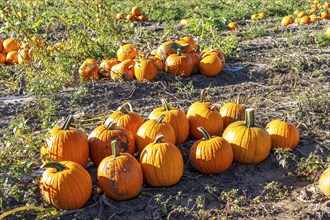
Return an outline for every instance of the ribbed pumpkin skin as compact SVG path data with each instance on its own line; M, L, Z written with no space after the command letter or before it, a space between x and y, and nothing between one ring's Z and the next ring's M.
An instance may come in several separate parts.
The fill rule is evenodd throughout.
M170 54L166 60L165 65L165 69L167 73L185 78L186 77L190 76L194 67L192 59L184 54L180 55L174 54Z
M201 104L197 106L197 107L194 111L190 111L190 114L186 117L188 117L189 125L189 134L195 138L199 139L203 137L203 134L197 129L200 125L201 126L211 135L218 135L222 132L223 128L223 121L222 117L219 112L216 108L213 109L211 104L208 106Z
M158 47L156 52L156 56L160 58L164 61L166 60L168 56L172 54L176 54L178 49L182 48L180 46L180 45L173 41L169 41L165 42Z
M54 168L47 168L44 172L39 183L41 194L46 202L52 205L58 209L78 209L84 206L89 199L92 192L92 181L91 177L85 168L83 168L80 164L70 161L63 161L59 163L61 164L67 167L67 168L61 171L58 171Z
M110 156L103 159L98 168L97 174L98 178L98 182L100 186L107 196L112 199L120 201L130 199L136 197L140 192L142 188L143 180L143 176L141 168L139 162L131 155L127 153L120 153L120 155L116 157Z
M252 164L258 163L264 160L268 155L271 149L271 140L270 136L264 129L257 127L251 127L249 128L246 126L244 121L238 121L229 125L224 131L222 137L228 141L231 145L233 149L234 155L234 160L241 163Z
M164 142L169 142L175 144L176 142L175 136L175 132L173 128L170 123L166 122L157 122L157 120L151 119L142 124L141 126L138 130L135 138L137 150L140 152L149 144L153 142L158 134L160 133L164 135Z
M221 70L223 65L219 57L214 54L209 54L201 59L199 65L200 72L204 75L209 76L216 76Z
M228 169L231 165L233 161L233 151L231 145L224 139L218 136L212 136L211 139L207 140L204 138L197 141L193 144L190 150L189 158L192 165L195 169L203 173L214 174L222 173Z
M89 147L87 137L83 132L75 128L71 128L70 130L63 130L58 125L50 130L50 135L46 139L45 145L41 147L41 157L43 158L45 153L49 160L58 162L63 161L72 161L81 164L84 168L88 162L89 154ZM45 162L45 160L42 161Z
M99 73L100 69L100 64L94 59L86 59L81 66L80 66L78 71L81 76L86 79L94 80L98 80L100 77Z
M111 69L110 75L112 79L120 79L131 80L135 78L134 71L134 69L135 61L131 59L126 59L120 63L113 66Z
M321 175L319 179L318 184L320 191L329 198L330 198L330 167L328 167Z
M197 45L193 38L189 36L185 36L183 37L179 40L183 40L187 42L191 45L192 49L192 50L196 50L197 49Z
M135 62L134 71L135 76L137 80L142 81L150 81L156 79L157 76L159 72L156 65L155 61L151 59L140 58L139 60Z
M163 120L165 122L169 122L173 128L175 132L176 140L176 144L183 143L187 138L189 134L189 123L187 118L185 114L181 109L171 108L167 111L163 106L153 110L148 117L148 119L155 119L159 118L162 114L166 114Z
M126 152L133 155L135 151L135 141L133 136L131 132L126 129L116 126L108 130L106 125L100 125L92 131L88 138L88 142L90 147L90 158L94 165L98 166L103 159L108 156L112 155L111 144L112 140L117 140L120 153L121 152Z
M109 115L106 121L105 120L105 125L115 122L117 126L122 127L132 132L132 133L134 137L136 133L139 128L144 122L144 120L141 115L136 112L130 111L126 112L121 110L116 110L116 111Z
M198 111L199 108L204 106L205 107L212 105L212 102L196 101L198 102L195 102L189 106L188 110L187 108L187 112L186 114L187 118L192 114L197 111Z
M270 134L272 143L272 149L277 148L287 148L294 149L298 145L300 137L298 129L291 123L287 122L277 119L270 121L266 126L266 131Z
M110 79L111 77L111 70L113 66L120 63L120 61L115 58L110 58L112 59L107 59L102 61L100 64L100 73L103 77L108 78Z
M117 59L122 62L123 61L129 59L133 59L137 56L139 52L137 48L134 44L125 44L118 49L117 54Z
M246 106L244 105L233 102L229 102L225 104L220 108L220 113L223 119L223 127L224 129L230 124L236 121L244 121L245 119L245 114Z
M140 156L140 161L141 167L143 172L144 180L148 185L155 187L163 187L170 186L175 184L179 181L182 176L184 167L183 158L180 151L173 143L151 143L145 147Z

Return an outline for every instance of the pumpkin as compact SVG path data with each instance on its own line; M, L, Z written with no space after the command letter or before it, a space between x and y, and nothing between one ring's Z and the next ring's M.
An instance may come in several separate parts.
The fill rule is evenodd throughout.
M208 88L204 88L206 89L202 89L200 93L200 101L195 102L191 104L187 110L186 117L187 115L187 118L192 114L197 111L198 111L200 105L207 107L208 106L212 105L212 102L209 102L205 101L207 93L208 93Z
M327 38L330 38L330 26L326 28L325 34Z
M199 65L200 59L199 55L193 52L189 53L187 53L186 56L189 56L191 58L193 65L192 74L195 74L199 72Z
M329 198L330 198L330 167L328 167L321 175L318 182L318 186L321 192Z
M150 81L156 79L156 78L159 73L159 71L155 62L153 59L148 58L148 54L146 57L138 59L135 63L134 70L134 74L137 80L140 81Z
M230 22L227 27L229 30L235 30L239 28L239 25L235 22Z
M182 39L177 39L179 40L174 41L180 45L180 47L184 47L185 48L181 51L184 53L190 53L193 49L192 45L188 42Z
M310 21L313 22L313 23L318 21L319 17L317 15L313 14L308 17L310 17Z
M167 73L185 78L191 75L193 68L193 63L192 59L188 56L184 54L182 54L181 49L177 49L177 54L172 54L167 57L165 64L165 69Z
M149 185L153 187L165 187L170 186L175 184L179 181L183 174L184 166L183 159L182 155L180 151L173 143L167 142L163 142L164 136L161 134L156 137L155 141L147 145L143 150L140 155L140 163L143 173L143 178L145 182Z
M144 122L144 120L142 116L138 113L133 111L133 109L131 103L127 102L122 105L115 111L111 114L108 117L105 122L105 126L111 123L116 123L117 126L122 127L130 131L131 131L132 135L135 136L137 131L139 128ZM125 107L128 106L128 109Z
M141 15L137 17L139 18L136 20L143 21L147 21L150 19L145 15Z
M153 60L156 66L159 73L164 69L163 61L158 57L154 55L150 55L152 54L150 52L149 58Z
M197 45L195 41L192 37L188 36L185 36L180 39L183 40L190 44L192 48L192 50L197 50Z
M111 78L111 70L113 66L120 63L120 61L115 58L109 58L111 59L106 59L101 62L100 65L100 73L103 77L107 78Z
M0 55L0 64L5 64L7 54L5 52L1 52Z
M173 128L170 123L166 122L162 122L165 116L163 113L157 120L153 119L151 119L147 121L143 124L141 125L136 134L136 146L139 152L143 152L141 151L150 143L152 143L158 134L161 133L163 134L164 138L163 138L165 142L170 142L174 144L176 143L175 134L175 132Z
M224 139L218 136L213 136L211 137L209 133L202 127L198 127L198 129L202 134L205 137L193 143L192 147L190 149L189 158L191 163L194 168L200 172L210 174L215 174L222 173L228 169L231 165L233 161L233 151L231 145Z
M172 54L176 54L178 49L182 49L180 45L177 43L173 41L167 41L162 44L157 48L156 55L157 57L161 58L162 61L165 62L168 56Z
M311 22L311 20L309 16L305 15L306 16L301 17L299 21L299 24L310 24Z
M201 58L203 58L207 56L208 55L213 54L217 56L218 56L218 57L221 61L222 62L222 66L221 70L225 67L226 61L225 63L225 58L223 54L223 53L216 49L208 48L204 49L201 53Z
M324 19L330 19L330 13L326 11L322 11L320 15L321 18Z
M40 191L42 196L47 203L53 206L58 209L62 209L71 210L78 209L82 207L86 204L89 199L92 192L92 180L90 175L84 167L77 163L70 161L63 161L61 162L47 162L42 165L41 168L46 168L42 175L39 186L40 186Z
M122 12L120 12L116 14L115 17L118 21L119 20L125 19L125 14Z
M78 71L81 77L85 79L96 80L98 80L100 77L99 73L100 69L100 64L95 59L91 58L90 59L86 59L81 66L80 66Z
M29 52L29 49L20 49L18 52L18 63L21 64L25 63L26 61L30 61L32 60L31 56Z
M288 26L290 24L294 23L294 21L293 17L289 15L290 16L284 16L281 21L281 25L284 26Z
M103 159L108 156L112 155L113 153L110 146L113 140L117 140L119 145L120 152L128 153L133 155L135 151L135 142L134 137L131 132L124 128L114 125L117 123L111 123L107 125L101 125L95 128L88 137L88 141L90 149L90 158L94 165L98 166Z
M207 130L210 135L218 135L222 132L223 128L223 120L218 108L215 104L209 103L203 105L199 105L192 111L187 116L189 123L189 134L195 138L202 138L203 134L197 128L201 126L204 127L206 131Z
M127 59L132 59L136 58L137 55L138 57L139 51L135 45L133 44L125 44L118 49L117 54L117 59L122 62L123 61Z
M223 105L220 109L220 113L223 119L223 127L224 129L230 124L236 121L241 121L245 120L245 114L246 106L242 104L239 103L239 97L236 102L229 102Z
M301 12L298 8L297 10L295 10L293 14L296 15L297 15Z
M18 51L20 49L20 45L16 40L15 38L7 38L9 39L5 39L3 42L3 50L7 53L11 52L12 51Z
M126 59L118 64L114 65L111 69L110 75L112 79L117 80L131 80L135 78L134 71L134 69L135 61L131 59Z
M140 16L141 14L141 8L138 6L134 6L131 11L131 14L135 16Z
M299 142L300 136L299 132L295 125L291 123L277 119L270 121L266 126L266 131L270 134L271 138L272 149L275 148L288 148L293 149L297 146Z
M199 68L201 73L206 76L215 76L222 70L223 66L223 65L219 57L213 54L209 54L201 59L199 64Z
M82 166L86 166L88 162L89 153L89 149L87 137L84 132L75 128L69 128L73 120L73 116L69 115L66 120L62 127L58 126L55 127L50 130L49 134L46 138L45 143L41 148L41 156L43 163L47 160L60 162L61 161L72 161L81 164Z
M4 40L0 39L0 53L4 52L3 51L3 41Z
M6 59L5 63L8 64L17 64L18 62L18 51L11 51L7 53L6 58Z
M133 21L137 19L137 16L136 16L132 14L128 14L126 17L126 20Z
M252 14L251 16L251 20L257 20L261 19L259 15L260 14Z
M302 17L306 16L306 13L302 11L300 11L297 15L298 18L302 18Z
M266 18L267 16L267 14L263 12L262 12L258 14L259 18L262 19Z
M231 145L233 149L234 155L234 159L236 162L250 164L255 164L260 162L264 160L269 155L271 148L271 138L267 131L260 127L255 125L254 114L254 109L248 108L245 112L245 121L238 121L231 124L224 130L222 137L228 141Z
M116 140L111 142L111 149L114 154L103 159L99 165L97 172L97 177L99 186L105 193L105 195L114 200L118 200L119 201L132 199L138 195L142 189L143 181L143 176L141 168L139 162L135 158L135 157L127 153L119 153L119 151Z
M155 109L149 114L148 119L158 119L162 114L166 114L163 120L165 122L169 122L173 128L175 132L176 145L177 144L182 143L187 139L189 132L189 123L187 118L185 114L181 109L173 108L165 99L161 99L162 105L161 107Z

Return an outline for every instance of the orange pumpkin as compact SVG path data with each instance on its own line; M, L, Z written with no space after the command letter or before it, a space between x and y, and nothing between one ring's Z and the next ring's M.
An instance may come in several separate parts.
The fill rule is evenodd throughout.
M160 58L163 62L165 62L168 56L172 54L176 54L178 49L182 49L180 45L177 43L173 41L169 41L165 42L158 47L156 52L156 56Z
M187 53L186 56L189 56L191 58L193 65L192 74L195 74L199 72L199 66L200 58L198 54L191 52L193 53Z
M301 17L299 21L299 24L310 24L311 22L311 20L309 16L305 15L306 16Z
M150 19L145 15L141 15L137 17L139 18L136 20L143 21L147 21Z
M225 67L226 61L225 63L225 58L223 54L223 53L216 49L208 48L207 48L202 51L200 56L202 57L200 58L203 58L207 56L208 55L213 54L217 56L218 56L218 57L221 61L222 62L222 66L221 70Z
M271 136L272 148L288 148L293 149L297 146L299 142L300 136L298 129L296 128L294 124L284 121L277 119L273 120L267 124L265 129L270 135Z
M133 111L132 105L128 102L126 102L117 109L116 111L109 115L105 122L105 125L109 125L111 123L116 123L117 126L122 127L132 132L132 134L135 138L136 133L139 128L144 122L144 120L142 116L138 113ZM129 109L126 108L127 105Z
M180 39L183 40L190 44L192 49L193 50L197 50L197 45L195 41L192 37L188 36L185 36Z
M200 105L207 107L208 106L212 105L212 102L209 102L205 101L207 93L208 93L208 88L204 88L206 89L202 89L200 93L200 100L191 104L187 110L186 116L188 117L195 112L198 111Z
M212 77L212 76L216 76L222 70L223 66L223 65L219 57L213 54L209 54L200 60L199 66L200 72L204 75Z
M135 16L140 16L141 14L141 8L138 6L134 6L131 11L131 14Z
M189 158L191 163L194 168L203 173L214 174L222 173L228 169L231 165L233 161L233 151L231 145L224 139L218 136L213 136L211 137L209 133L202 127L198 127L198 129L202 134L205 137L195 142L190 149Z
M181 109L173 108L165 99L161 99L162 105L161 107L155 109L149 114L148 119L158 119L162 114L166 114L163 120L165 122L169 122L173 128L175 132L175 134L176 144L181 143L182 143L187 139L189 132L189 123L187 118L183 111Z
M328 167L321 175L318 181L318 186L321 192L329 198L330 198L330 167Z
M137 57L139 53L139 51L137 47L133 44L125 44L118 49L117 54L117 59L122 62L123 61L129 59L133 59Z
M19 44L16 40L15 38L8 38L9 39L5 39L3 42L3 50L7 53L8 53L12 51L18 51L20 49L20 45Z
M141 153L140 158L140 163L143 173L143 177L145 182L149 185L153 187L165 187L170 186L175 184L179 181L183 174L184 166L183 159L182 155L180 151L173 143L167 142L163 142L163 138L164 136L160 134L156 137L155 141L149 144L145 147Z
M18 51L11 51L7 53L6 58L6 64L17 64L18 62Z
M185 78L191 75L193 68L193 62L190 57L186 55L181 53L181 49L177 49L177 54L172 54L167 57L165 64L165 69L167 73Z
M27 61L31 61L32 59L30 55L30 53L29 49L20 49L18 52L18 63L21 64L25 63Z
M190 53L193 49L192 45L188 42L182 39L179 39L174 42L178 43L181 47L183 47L185 48L181 51L184 53Z
M101 62L100 65L100 73L103 77L108 78L110 79L111 77L111 70L113 66L120 63L120 61L115 58L109 58L111 59L106 59Z
M49 134L46 138L45 144L42 146L40 151L42 160L44 162L48 161L47 160L60 162L61 161L72 161L80 164L85 167L87 165L89 156L89 149L87 137L84 132L75 128L70 128L71 124L73 120L73 116L69 115L66 120L62 127L58 126L55 127L50 130Z
M239 25L235 22L230 22L227 27L229 30L235 30L239 28Z
M122 12L120 12L116 14L115 17L117 20L121 20L125 19L125 14Z
M118 200L119 201L132 199L138 195L142 189L143 181L143 176L141 167L139 163L135 158L135 157L127 153L119 153L119 151L116 140L111 142L111 149L114 155L104 158L100 163L97 171L97 175L98 183L101 188L105 193L105 195L114 200Z
M223 105L220 109L220 113L223 119L223 125L224 129L230 124L236 121L241 121L245 120L245 114L246 106L242 104L239 103L239 99L238 97L237 102L229 102Z
M294 20L292 16L288 15L289 16L284 16L281 21L281 25L284 26L288 26L290 24L294 23Z
M264 160L269 155L271 148L271 138L267 131L260 127L254 124L254 110L253 108L246 109L245 121L238 121L231 124L224 130L222 137L228 141L231 145L233 149L234 155L234 159L236 162L250 164L255 164L260 162Z
M159 71L155 62L153 59L148 58L148 56L144 57L146 58L141 58L136 61L135 63L134 70L134 74L137 80L140 81L150 81L156 79L156 78L160 71Z
M0 64L5 64L6 60L7 53L3 52L1 53L0 54Z
M115 65L111 68L111 70L110 74L112 79L117 80L131 80L135 78L134 71L134 69L135 61L131 59L127 59Z
M100 64L95 59L91 58L90 59L86 59L83 63L79 68L79 71L78 71L80 75L83 79L98 80L100 77L99 73L100 69Z
M132 154L133 155L135 151L135 141L133 136L131 132L124 128L115 125L115 123L111 123L107 125L101 125L95 128L88 137L88 141L90 149L90 158L94 165L98 166L102 160L106 157L110 156L113 152L111 150L110 145L113 140L117 140L120 148L120 152Z
M4 52L3 51L3 41L4 40L0 39L0 53Z
M153 142L156 137L159 133L163 134L163 138L165 142L170 142L174 144L176 143L175 134L175 132L173 128L170 123L166 122L162 122L165 116L163 113L157 120L153 119L151 119L147 121L143 124L141 125L136 134L136 146L139 152L143 152L141 151L149 144Z
M90 197L92 192L92 179L90 175L84 167L77 163L70 161L64 161L60 162L47 162L42 165L42 168L47 168L42 175L39 186L40 186L40 191L42 196L47 203L52 205L58 209L72 210L81 208L86 204Z

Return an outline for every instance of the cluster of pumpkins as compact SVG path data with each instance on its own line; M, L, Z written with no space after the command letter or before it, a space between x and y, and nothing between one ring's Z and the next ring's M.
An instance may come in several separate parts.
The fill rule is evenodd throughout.
M118 201L131 199L138 195L142 188L143 182L152 187L166 187L176 184L180 179L184 170L184 162L182 154L176 144L184 143L189 136L197 140L190 147L189 160L192 166L201 173L216 174L222 173L230 167L233 161L248 164L255 164L264 160L269 155L271 148L295 148L299 141L300 136L296 127L291 123L277 119L268 123L265 129L255 124L254 110L238 102L228 102L222 106L208 101L204 101L207 90L203 89L201 93L201 100L193 103L186 112L170 105L165 99L161 100L162 106L155 108L149 115L146 122L139 113L134 112L130 103L125 103L110 115L103 124L95 128L88 136L81 130L70 127L73 116L69 116L62 127L57 126L51 129L44 146L40 147L45 169L40 184L41 193L46 201L59 209L77 209L83 206L89 199L92 191L92 181L90 175L84 168L89 160L97 167L97 178L100 189L110 198ZM329 186L329 182L324 181L322 191ZM137 152L140 154L138 159L133 155ZM328 197L330 193L328 189Z
M124 12L120 12L113 16L118 20L137 21L147 21L149 20L147 15L143 14L141 8L138 6L134 6L129 14L125 15L125 13Z
M28 61L32 61L32 55L33 47L31 47L27 41L28 40L23 40L22 45L14 38L8 38L4 40L0 40L0 64L22 64ZM38 41L36 37L32 37L31 40L33 42L39 46L41 46L42 42Z
M291 15L284 16L281 21L281 25L283 26L287 26L294 23L301 24L310 24L316 22L317 22L321 19L330 19L330 11L329 13L330 6L330 2L325 2L327 3L322 4L317 0L316 0L311 4L311 8L308 12L309 15L305 12L298 9L294 11L293 16Z
M158 48L151 51L141 51L133 44L125 44L118 49L116 58L109 58L99 62L93 58L85 60L79 68L79 73L82 79L97 80L101 78L101 77L116 80L129 80L136 79L140 81L148 81L155 80L162 70L167 73L182 77L188 77L192 74L199 73L209 76L215 76L225 67L225 60L224 56L219 50L215 49L207 48L200 52L197 51L197 46L193 38L189 36L185 36L175 41L168 41L161 44Z

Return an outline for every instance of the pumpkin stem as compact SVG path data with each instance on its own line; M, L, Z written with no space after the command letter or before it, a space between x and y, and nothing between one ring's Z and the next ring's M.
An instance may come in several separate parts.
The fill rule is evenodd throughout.
M119 150L117 143L117 140L113 140L111 143L112 156L114 157L118 157L120 155Z
M240 103L240 96L238 96L236 102L239 106Z
M210 88L205 88L201 90L200 96L200 100L201 102L205 102L205 98L208 92L208 89Z
M182 50L181 49L177 49L177 55L180 56L182 55Z
M209 109L212 111L218 111L219 112L221 107L222 106L216 103L213 103L213 104L209 106Z
M252 108L248 108L247 110L246 108L245 115L245 124L248 128L253 127L255 127L254 120L255 122L254 109Z
M156 121L158 123L162 123L163 120L165 116L165 114L163 114L160 116L159 117Z
M158 133L153 143L162 143L163 138L164 140L164 135L160 133L159 135Z
M57 173L58 172L62 171L67 168L66 166L58 162L54 161L47 161L49 162L45 162L41 167L42 168L52 168L56 169Z
M120 106L119 106L117 110L121 111L123 113L127 114L128 112L127 108L125 108L126 104L129 108L129 111L132 112L133 112L132 105L131 106L130 102L127 102L125 103Z
M71 115L69 115L66 119L62 127L61 126L61 130L70 130L70 126L73 120L73 116Z
M171 106L170 105L166 100L167 99L161 99L162 105L165 111L167 111L171 110Z
M117 123L116 121L113 121L109 123L106 127L107 130L113 130L115 126Z
M205 130L206 129L201 126L200 126L196 128L203 134L203 135L205 139L206 140L210 140L211 138L210 134Z

